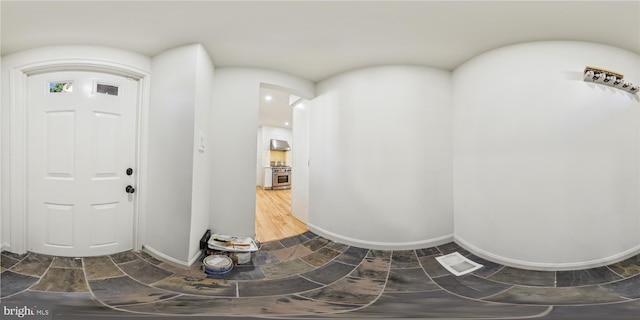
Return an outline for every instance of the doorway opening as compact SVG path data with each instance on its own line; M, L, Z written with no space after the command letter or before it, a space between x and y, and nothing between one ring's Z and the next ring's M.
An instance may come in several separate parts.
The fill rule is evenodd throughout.
M295 171L300 165L308 162L306 153L308 140L305 135L299 134L301 127L307 126L304 121L295 122L296 106L304 100L285 88L268 84L261 84L259 98L259 113L257 129L256 174L256 239L262 242L277 240L297 235L307 231L306 213L301 210L297 210L296 204L306 200L306 196L301 198L300 191L307 190L306 170Z

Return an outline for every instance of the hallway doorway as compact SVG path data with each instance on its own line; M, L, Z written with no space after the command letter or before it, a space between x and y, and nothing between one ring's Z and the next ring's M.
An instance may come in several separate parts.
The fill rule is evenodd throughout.
M299 105L304 99L296 95L289 89L269 84L263 83L260 86L259 102L259 114L257 128L256 179L256 219L255 226L257 239L262 242L281 239L297 235L307 231L306 221L307 215L308 165L308 136L307 131L308 121L299 117Z

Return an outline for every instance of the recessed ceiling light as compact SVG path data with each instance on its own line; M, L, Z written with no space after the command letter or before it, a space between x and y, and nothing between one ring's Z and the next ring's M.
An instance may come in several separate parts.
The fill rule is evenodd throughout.
M266 102L267 101L271 101L272 100L272 96L268 95L266 96L265 97Z
M288 126L289 124L289 122L285 122L285 126Z

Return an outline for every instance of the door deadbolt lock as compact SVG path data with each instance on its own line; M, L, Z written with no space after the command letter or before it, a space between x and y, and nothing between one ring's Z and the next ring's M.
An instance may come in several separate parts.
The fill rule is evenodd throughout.
M133 194L135 191L135 189L130 185L128 185L125 189L126 193Z
M132 168L128 168L127 170L126 168L126 173L129 177L130 176L133 174L133 170Z

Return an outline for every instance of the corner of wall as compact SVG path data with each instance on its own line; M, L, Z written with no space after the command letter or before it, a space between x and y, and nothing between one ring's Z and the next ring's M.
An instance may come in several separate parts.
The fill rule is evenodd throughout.
M192 174L192 206L188 256L190 257L190 265L193 258L199 256L199 241L206 230L210 228L210 216L211 160L214 150L211 143L211 117L213 80L215 69L210 57L202 45L197 46L197 61L195 67L196 84L194 88L195 100L194 125L193 169Z
M159 251L148 245L143 245L143 251L160 260L177 267L186 269L192 266L196 262L197 262L201 255L201 252L199 251L192 255L190 257L187 261L180 260L165 254Z

